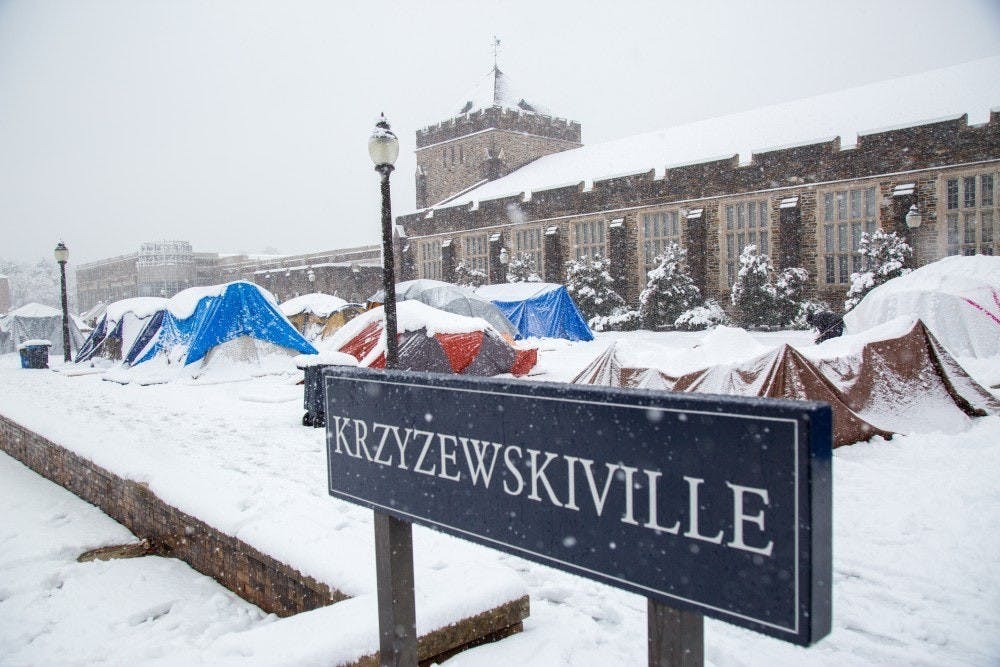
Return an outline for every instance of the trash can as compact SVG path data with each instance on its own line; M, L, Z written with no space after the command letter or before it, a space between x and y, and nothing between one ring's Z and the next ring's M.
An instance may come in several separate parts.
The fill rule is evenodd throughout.
M325 413L325 394L323 380L323 369L327 368L332 364L316 364L304 367L304 407L306 411L302 421L303 425L319 428L326 426Z
M22 368L27 369L44 369L48 368L48 353L51 343L47 340L30 340L22 343L18 346Z

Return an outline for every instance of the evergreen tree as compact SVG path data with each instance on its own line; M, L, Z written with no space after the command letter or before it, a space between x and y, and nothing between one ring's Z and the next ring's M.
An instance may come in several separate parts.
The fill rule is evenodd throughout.
M759 254L757 247L752 244L746 246L740 256L740 268L736 281L732 287L731 302L734 308L734 318L737 324L745 328L755 328L774 324L777 301L777 291L771 281L772 267L768 256Z
M851 283L844 306L846 312L854 307L874 288L894 278L905 275L911 271L906 265L908 259L912 254L912 248L900 237L895 232L887 233L877 228L873 234L863 233L860 240L859 249L865 267L864 271L852 273Z
M466 267L464 261L458 264L455 268L454 275L455 284L465 287L474 288L484 285L488 282L488 277L484 272L474 269L470 269Z
M643 326L651 329L659 327L673 325L680 315L699 304L701 297L700 291L689 274L686 263L687 251L674 243L669 243L657 260L657 267L647 273L649 279L646 287L641 294L639 312Z
M587 320L595 317L608 316L625 309L625 301L614 288L614 280L608 270L611 261L599 255L567 262L566 288Z
M507 266L507 282L513 283L520 282L542 282L542 278L538 274L533 255L529 253L520 253L512 256Z
M808 273L805 269L797 267L783 269L778 275L775 281L775 325L782 327L792 325L799 315L802 304L802 294L808 278Z

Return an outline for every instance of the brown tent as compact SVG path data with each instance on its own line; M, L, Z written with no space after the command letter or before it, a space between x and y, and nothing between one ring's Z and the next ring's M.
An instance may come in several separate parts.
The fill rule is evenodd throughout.
M360 314L366 311L365 307L359 304L350 303L331 313L326 319L320 334L320 338L324 339L330 336L355 317Z
M832 406L834 447L866 440L876 435L888 436L895 432L907 432L907 425L915 413L946 421L1000 413L1000 402L968 376L961 367L940 345L921 322L917 321L907 333L898 337L866 343L859 355L812 361L790 346L784 345L759 357L734 365L718 365L674 377L654 368L622 367L612 345L573 379L578 383L736 395L824 401Z

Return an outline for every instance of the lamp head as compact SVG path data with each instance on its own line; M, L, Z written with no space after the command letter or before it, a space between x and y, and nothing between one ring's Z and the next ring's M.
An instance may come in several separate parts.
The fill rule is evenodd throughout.
M62 264L68 262L69 252L67 247L61 240L57 245L54 251L54 255L56 262Z
M922 221L922 217L916 204L912 204L905 217L905 223L909 229L916 229L920 227Z
M499 256L499 260L501 264L505 265L509 263L510 257L508 250L504 246L500 251Z
M383 113L368 141L369 154L376 167L386 165L393 166L398 156L399 150L399 145L397 137L392 131Z

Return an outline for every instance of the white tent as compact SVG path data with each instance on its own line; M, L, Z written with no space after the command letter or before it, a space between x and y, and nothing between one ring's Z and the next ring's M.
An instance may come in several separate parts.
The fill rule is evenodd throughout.
M920 318L953 355L961 357L990 357L1000 355L1000 257L978 255L969 257L959 256L947 257L875 288L844 317L846 334L856 334L901 316Z
M16 351L21 343L30 340L48 340L51 344L49 353L63 355L63 341L62 314L58 309L38 303L29 303L0 318L0 352L7 353ZM73 352L79 349L85 339L71 316L69 322L70 345Z

